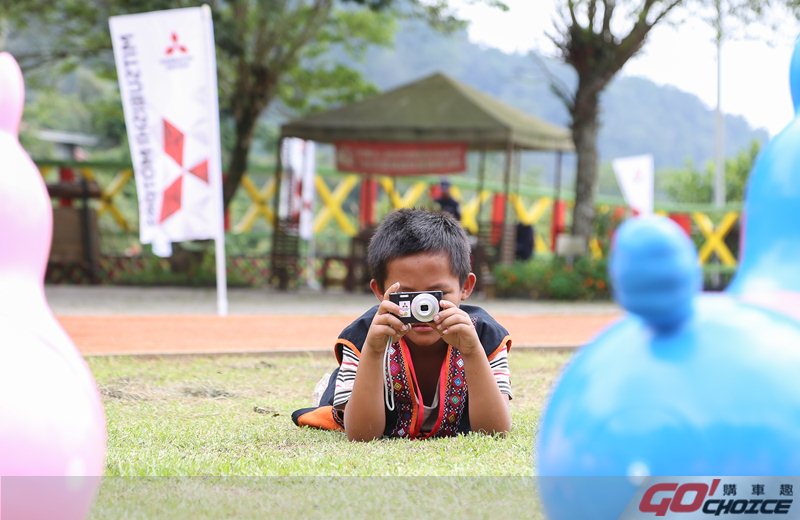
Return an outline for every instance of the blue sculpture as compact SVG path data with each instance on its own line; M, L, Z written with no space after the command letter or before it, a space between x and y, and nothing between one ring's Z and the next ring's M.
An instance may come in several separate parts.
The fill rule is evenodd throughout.
M740 262L737 274L727 291L746 301L778 310L800 320L800 190L800 93L800 42L793 51L790 72L790 88L796 116L784 130L768 143L760 155L748 179L747 196L744 206L745 230Z
M609 267L615 298L629 313L576 354L553 391L538 432L534 464L546 513L551 519L619 518L633 498L644 476L800 476L800 283L800 117L796 119L763 150L751 174L745 208L743 259L737 276L726 294L701 294L700 268L693 244L677 225L663 217L638 218L625 222L618 231ZM791 83L796 109L800 103L800 44L792 58Z

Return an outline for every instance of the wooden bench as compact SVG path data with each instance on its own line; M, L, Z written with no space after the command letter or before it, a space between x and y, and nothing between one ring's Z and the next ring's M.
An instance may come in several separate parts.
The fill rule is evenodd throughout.
M331 287L340 286L347 289L351 282L349 281L350 275L350 257L344 256L327 256L322 258L321 275L321 285L325 290ZM345 276L336 276L332 271L338 266Z
M370 227L361 231L351 239L349 256L333 255L322 257L321 275L323 288L340 285L348 292L356 292L369 291L369 284L371 275L367 261L367 251L369 242L375 231L376 227ZM345 277L336 276L331 272L334 266L343 266Z
M297 286L300 274L299 250L300 244L298 223L288 220L280 220L272 241L270 274L272 285L281 290L287 290L291 286Z
M100 255L99 240L99 231L96 213L90 206L89 199L99 199L101 195L100 187L95 183L83 179L76 181L66 181L47 184L48 193L53 199L68 200L81 200L80 208L68 206L58 206L53 208L53 233L49 264L63 266L76 265L85 271L92 283L99 283L99 259Z

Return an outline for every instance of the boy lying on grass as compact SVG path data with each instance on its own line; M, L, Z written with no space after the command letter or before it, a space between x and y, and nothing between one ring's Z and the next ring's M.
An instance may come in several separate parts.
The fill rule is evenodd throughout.
M508 331L478 306L461 305L475 287L476 277L470 270L470 249L467 236L460 224L448 214L415 209L397 211L387 216L377 229L368 247L368 263L373 277L369 286L380 302L346 327L335 344L335 353L340 366L332 375L318 407L302 409L292 415L297 425L344 430L350 440L366 441L385 436L418 439L447 436L473 431L492 434L509 432L511 425L508 401L512 396L507 356L511 343ZM400 321L401 307L389 298L393 292L439 291L443 292L438 311L430 322L409 324Z

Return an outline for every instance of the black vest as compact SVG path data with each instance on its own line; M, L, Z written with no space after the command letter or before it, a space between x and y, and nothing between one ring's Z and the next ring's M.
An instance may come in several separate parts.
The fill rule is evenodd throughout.
M439 412L442 420L430 435L449 435L471 431L468 414L468 405L466 397L466 384L461 390L452 384L447 384L446 395L440 394ZM386 428L384 434L392 436L405 436L409 433L407 424L418 418L414 414L420 413L412 402L403 402L402 397L414 392L413 386L408 377L404 377L404 369L393 378L392 383L397 390L396 395L397 405L394 410L386 410ZM508 331L480 307L461 304L460 308L470 316L487 357L491 356L498 348L505 344L510 348L511 342ZM360 352L377 309L377 304L358 318L342 331L335 346L335 355L340 366L342 361L342 348L344 344L354 347ZM458 350L451 347L444 362L449 364L448 375L459 387L465 380ZM410 357L403 355L397 342L392 348L397 350L392 359L404 368L410 361ZM414 415L413 420L408 414Z

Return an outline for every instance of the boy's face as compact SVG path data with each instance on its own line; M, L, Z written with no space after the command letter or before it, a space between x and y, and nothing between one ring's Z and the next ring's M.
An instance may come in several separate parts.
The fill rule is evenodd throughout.
M402 257L390 261L387 266L386 288L397 281L401 284L398 292L442 291L444 299L458 305L470 295L475 286L476 276L470 272L462 288L457 277L452 273L449 258L445 253L419 253ZM442 339L439 334L427 324L412 324L412 330L405 335L406 339L418 347L432 346ZM385 288L379 287L376 281L372 279L370 286L379 300L383 299Z

